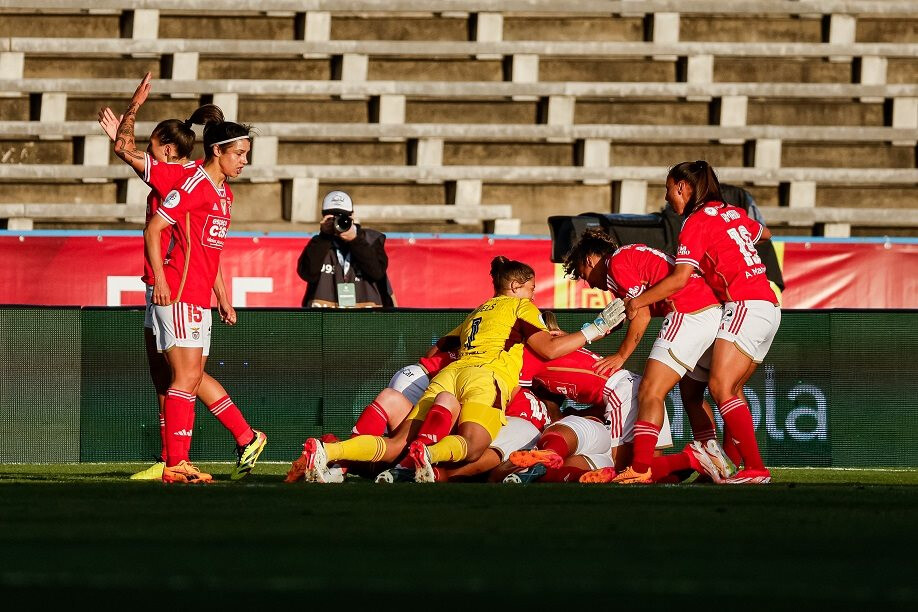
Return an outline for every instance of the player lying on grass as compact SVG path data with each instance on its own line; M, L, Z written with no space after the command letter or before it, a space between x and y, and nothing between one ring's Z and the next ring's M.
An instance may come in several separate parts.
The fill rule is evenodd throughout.
M544 427L553 420L560 417L558 402L545 402L530 391L533 376L544 368L545 361L528 348L524 346L520 385L514 391L505 411L506 421L489 447L478 460L435 469L436 481L462 480L478 476L490 471L505 461L512 451L533 446ZM415 464L409 457L405 456L398 464L378 475L377 482L388 483L403 481L415 481ZM543 311L542 320L552 335L563 334L552 311ZM579 351L553 361L566 363L560 368L574 366L570 361ZM432 419L433 410L424 421Z
M637 409L637 391L641 377L626 370L618 370L598 387L603 396L601 404L591 406L586 410L567 415L547 428L539 439L535 449L516 451L508 457L512 464L526 470L509 475L504 482L530 482L537 479L547 482L576 482L585 474L594 470L627 466L630 462ZM664 415L664 421L657 450L672 446L672 440L668 420Z
M458 434L446 436L432 444L418 436L408 450L416 464L426 463L430 469L424 473L432 476L432 464L443 462L475 461L485 452L506 420L504 412L511 390L518 384L523 344L527 344L543 357L551 359L571 352L588 342L602 337L621 321L621 301L611 304L579 333L552 337L541 320L539 311L531 301L535 289L534 272L528 265L497 256L492 262L491 273L495 295L471 313L452 334L461 338L459 359L438 373L406 421L408 425L403 442L410 433L417 433L431 411L439 414L438 422L448 423L446 415L459 407ZM318 475L330 462L345 458L352 460L394 462L401 451L391 438L360 436L344 442L326 445L312 437L303 446L308 469L316 469Z
M389 383L360 414L351 432L351 437L366 436L378 437L391 436L400 436L400 429L414 405L427 389L431 377L458 357L458 337L444 336L415 364L404 367L394 374ZM305 456L301 455L292 465L286 477L285 482L315 481L317 477L315 470L308 468ZM334 465L319 475L320 482L343 482L344 473L339 467L360 468L360 463L341 459L337 470ZM338 441L332 435L326 434L322 439L323 443L330 444ZM451 427L459 411L449 417ZM436 431L432 434L426 431L424 435L435 435Z
M115 144L115 154L132 167L151 189L147 199L146 222L151 223L171 190L199 171L204 160L189 161L195 142L194 124L210 126L224 122L223 112L215 105L202 105L187 120L169 119L159 122L151 133L146 152L137 151L134 130L135 116L149 95L151 75L147 74L133 94L129 107L120 118L109 108L103 108L99 114L100 126ZM235 439L237 459L231 478L236 480L251 472L268 438L249 425L222 385L202 370L209 353L209 341L204 343L201 361L201 380L196 391L197 396ZM144 248L144 274L141 279L146 285L145 341L150 373L158 396L162 450L161 459L151 467L132 475L131 479L162 480L172 433L167 433L165 413L166 397L173 378L172 369L155 334L155 307L153 296L156 279L154 269L162 269L164 261L152 264L148 250ZM231 325L236 324L236 314L228 298L220 269L218 264L212 289L217 298L219 312L224 323ZM171 228L159 234L159 251L164 260L170 256L174 241L173 232ZM190 428L182 426L180 438L190 440Z
M630 465L616 475L614 481L619 484L648 483L654 480L650 465L665 416L665 397L678 383L696 440L704 443L694 447L699 453L698 461L703 465L723 459L717 444L713 415L703 400L712 345L719 327L722 313L720 302L702 278L696 274L687 279L685 286L665 299L644 305L629 322L625 335L617 352L595 364L597 371L613 371L621 367L640 342L652 316L663 316L664 320L645 366L638 391L638 412L634 426L634 439ZM585 280L590 287L611 291L617 297L631 300L641 295L650 285L666 277L673 270L674 262L668 255L645 245L633 244L621 247L599 228L590 228L575 243L565 260L565 270L570 277ZM709 475L718 482L728 475L725 464Z

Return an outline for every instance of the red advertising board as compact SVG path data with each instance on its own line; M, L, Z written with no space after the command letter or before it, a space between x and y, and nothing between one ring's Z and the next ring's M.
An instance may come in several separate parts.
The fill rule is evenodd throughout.
M492 257L502 255L529 263L536 270L536 304L542 308L600 307L606 296L564 278L560 266L550 263L550 242L548 238L433 237L414 238L390 237L385 245L390 259L389 273L399 307L459 308L474 307L491 295L489 268ZM140 281L142 242L141 233L101 232L97 234L22 233L0 235L0 303L15 304L104 306L143 304L143 286ZM787 287L782 299L784 308L918 308L918 241L877 241L870 242L776 241ZM235 306L299 307L306 284L296 276L296 262L309 236L253 236L229 237L222 258L224 275Z

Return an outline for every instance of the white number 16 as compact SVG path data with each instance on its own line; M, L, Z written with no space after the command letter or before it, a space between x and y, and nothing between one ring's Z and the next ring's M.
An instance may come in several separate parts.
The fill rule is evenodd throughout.
M738 228L731 228L727 230L727 234L737 243L747 265L750 266L757 264L761 264L761 260L756 249L750 233L746 227L741 226Z

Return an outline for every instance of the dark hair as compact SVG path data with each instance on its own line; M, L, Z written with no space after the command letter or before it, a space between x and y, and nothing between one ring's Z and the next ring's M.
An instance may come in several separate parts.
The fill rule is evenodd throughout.
M685 215L689 214L699 206L708 202L723 202L719 181L712 167L705 160L698 160L694 162L682 162L672 167L667 175L667 179L671 178L674 182L685 181L692 186L692 197L686 204Z
M586 229L578 240L573 245L565 258L564 265L565 275L575 279L579 278L578 268L585 263L589 255L604 257L619 248L617 240L610 236L601 227L592 227Z
M151 138L156 137L161 145L172 144L176 146L176 154L178 158L188 158L192 153L195 141L195 135L191 125L206 125L210 123L223 121L224 117L220 108L212 104L206 104L195 110L187 120L169 119L158 123L151 134Z
M490 274L492 278L495 292L499 292L509 287L510 283L514 281L524 283L535 277L535 272L529 265L515 260L511 260L504 256L497 256L492 260Z
M253 138L252 126L228 121L219 121L205 124L203 137L205 153L205 160L209 160L214 156L213 151L213 145L220 143L224 143L220 147L221 152L227 150L233 143L224 141L242 138Z

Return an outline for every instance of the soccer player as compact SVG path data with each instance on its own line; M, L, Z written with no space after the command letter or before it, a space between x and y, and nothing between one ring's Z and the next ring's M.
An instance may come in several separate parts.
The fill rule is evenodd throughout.
M540 438L535 449L517 451L509 455L511 463L528 471L510 476L504 482L530 482L536 479L546 482L609 482L583 477L593 471L605 470L602 474L614 473L630 463L635 421L637 414L638 389L641 377L627 370L619 370L607 378L603 377L600 383L591 385L592 389L584 388L585 399L598 391L601 395L600 402L589 402L601 406L600 412L590 409L566 416L546 429ZM665 414L656 449L664 449L673 445L668 419ZM580 398L569 398L579 402Z
M695 433L701 443L693 446L706 466L722 462L723 456L716 442L713 415L704 403L707 358L705 353L714 340L721 317L720 302L701 277L697 275L688 279L686 285L667 299L649 303L636 312L616 353L598 362L593 368L606 373L620 368L640 342L653 315L665 317L646 364L638 392L638 413L634 428L633 454L630 466L616 475L614 482L624 484L652 482L651 463L657 439L665 417L665 396L678 384ZM641 295L650 285L666 277L673 268L673 260L665 254L642 244L620 246L601 229L588 229L573 246L565 261L566 272L572 277L583 279L593 288L608 289L619 298L634 298ZM719 481L726 474L727 464L723 463L724 472L712 469L709 476Z
M670 274L630 301L627 307L629 317L635 317L641 309L655 302L672 297L689 284L697 269L724 304L723 312L712 353L709 388L724 420L725 440L733 442L744 469L725 481L731 484L762 484L770 481L770 473L761 458L749 409L741 394L744 385L767 354L780 324L780 309L777 298L766 277L766 270L755 248L756 241L772 237L768 228L751 219L742 209L724 203L716 173L706 161L680 162L669 171L666 182L666 199L676 212L686 217L680 236L675 266Z
M351 437L364 436L382 437L396 432L427 388L430 378L448 364L457 359L458 339L454 337L444 337L427 352L417 363L402 368L392 376L389 383L360 414L352 430ZM285 479L289 483L301 480L311 482L316 480L316 472L308 467L305 456L301 455L291 466ZM329 470L327 482L343 482L343 471ZM327 434L321 439L325 443L337 442L333 435Z
M158 210L165 196L176 184L196 172L201 161L188 161L196 139L191 125L223 122L223 113L214 105L201 106L186 120L171 119L160 122L153 130L147 152L141 153L135 147L134 120L150 89L148 73L133 95L128 111L119 119L108 107L99 112L99 122L105 132L115 143L115 153L133 168L151 188L147 201L146 220L148 224ZM250 427L222 385L203 371L209 349L208 342L202 351L202 378L197 394L209 410L234 437L236 442L237 462L231 477L235 480L243 477L252 469L266 442L266 436ZM149 468L133 475L132 479L161 480L165 466L167 439L164 413L165 397L172 377L169 365L157 345L153 329L153 300L154 270L145 247L143 280L147 286L145 320L145 343L150 371L159 400L162 449L161 460ZM213 287L222 321L230 326L236 323L236 314L230 302L218 267ZM161 233L160 254L167 255L172 236L168 230Z
M499 256L492 261L491 274L495 295L471 313L452 334L461 338L459 359L446 367L436 376L408 418L411 428L418 430L430 412L449 414L451 408L459 408L458 435L448 435L432 444L420 438L414 439L408 451L415 464L415 481L433 482L433 464L444 462L475 461L484 453L505 421L504 411L510 392L518 383L522 360L522 344L528 344L543 357L554 358L576 350L588 342L602 337L621 321L621 301L613 302L579 333L552 337L541 320L539 311L531 301L535 289L534 272L528 265ZM327 468L327 462L344 458L371 461L394 461L400 451L389 444L385 438L359 436L338 444L323 445L321 441L311 438L304 445L304 453L311 468L316 469L318 475Z

